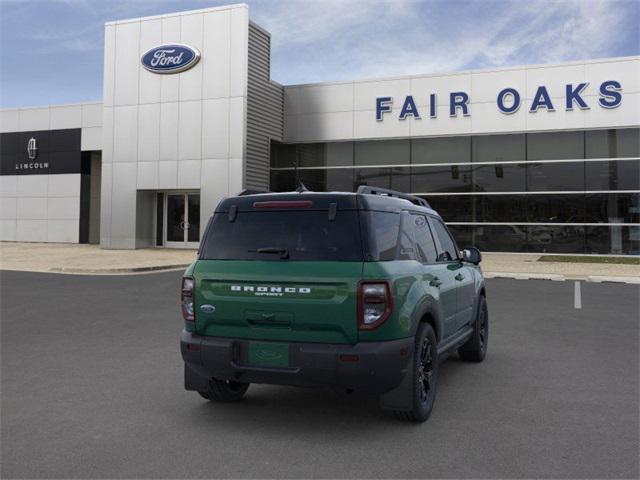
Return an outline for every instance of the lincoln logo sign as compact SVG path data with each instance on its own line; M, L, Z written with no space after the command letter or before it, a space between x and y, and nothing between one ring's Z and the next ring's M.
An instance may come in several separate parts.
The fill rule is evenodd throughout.
M575 83L565 84L561 92L551 91L545 85L536 87L531 93L531 100L526 101L523 95L515 88L509 87L501 89L496 96L496 105L499 111L504 114L512 114L519 110L523 104L529 113L535 113L541 110L553 113L558 108L564 108L567 112L575 109L586 110L591 109L586 99L589 82ZM402 102L398 116L398 120L404 120L409 117L422 120L423 114L429 118L437 118L438 112L438 95L434 93L429 93L422 98L415 99L413 95L407 95ZM607 80L596 86L597 94L597 103L601 108L610 109L620 106L622 99L622 84L615 80ZM448 96L449 117L457 117L459 113L463 116L470 116L470 95L464 91L450 92ZM384 121L384 113L392 113L394 105L393 97L376 97L376 121ZM558 101L551 98L565 97Z
M199 62L200 56L200 52L196 49L187 45L179 44L169 44L155 47L147 51L141 58L141 62L144 68L153 73L164 74L178 73L189 69Z

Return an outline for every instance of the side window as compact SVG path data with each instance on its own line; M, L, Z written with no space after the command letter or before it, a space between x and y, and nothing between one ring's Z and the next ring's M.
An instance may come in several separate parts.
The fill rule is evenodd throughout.
M370 246L371 250L370 254L375 261L388 261L395 260L400 222L400 215L396 213L382 212L377 212L373 211L368 213L371 235Z
M412 219L414 227L415 237L418 252L418 258L420 258L423 263L432 263L436 261L437 255L436 247L434 241L427 219L424 215L412 215Z
M400 234L398 240L398 248L396 256L396 260L417 260L415 242L413 236L413 228L412 226L413 216L404 211L401 215L401 225Z
M441 221L437 219L432 219L432 223L434 230L434 232L438 239L442 250L439 253L439 261L449 261L458 259L458 251L455 243L449 232Z

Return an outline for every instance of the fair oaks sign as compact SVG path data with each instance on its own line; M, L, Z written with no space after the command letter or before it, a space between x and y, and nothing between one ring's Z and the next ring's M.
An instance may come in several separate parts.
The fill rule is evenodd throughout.
M585 99L585 89L589 86L588 82L574 84L566 84L562 93L564 99L562 107L554 105L549 89L545 86L538 86L533 94L531 102L526 105L529 113L535 113L540 110L554 112L557 107L570 111L577 107L582 110L589 110L590 106ZM404 120L410 117L417 119L422 119L423 113L430 118L437 118L438 98L437 93L429 93L428 97L427 112L421 112L417 105L413 95L407 95L400 106L398 120ZM622 101L622 84L615 80L609 80L601 83L598 88L598 96L597 103L599 107L609 109L619 107ZM508 87L498 91L496 98L496 107L503 114L512 114L518 111L524 103L521 93L516 88ZM457 117L459 113L463 116L471 116L469 93L462 91L449 92L449 117ZM395 111L393 97L376 97L376 121L383 121L386 114L391 114Z

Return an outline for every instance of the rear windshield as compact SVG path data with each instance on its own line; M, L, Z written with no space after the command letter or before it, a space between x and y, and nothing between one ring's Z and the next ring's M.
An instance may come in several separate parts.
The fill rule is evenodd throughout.
M239 212L232 223L226 213L216 213L202 243L200 258L204 260L225 260L322 261L363 261L363 256L358 215L356 211L338 211L333 221L329 220L327 211L281 211Z

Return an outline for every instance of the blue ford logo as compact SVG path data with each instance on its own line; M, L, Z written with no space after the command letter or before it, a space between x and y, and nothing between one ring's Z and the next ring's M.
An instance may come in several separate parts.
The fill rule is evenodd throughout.
M178 73L186 70L194 66L200 60L200 52L196 49L187 45L177 44L169 44L155 47L147 51L141 58L141 62L144 68L152 72L161 74Z

